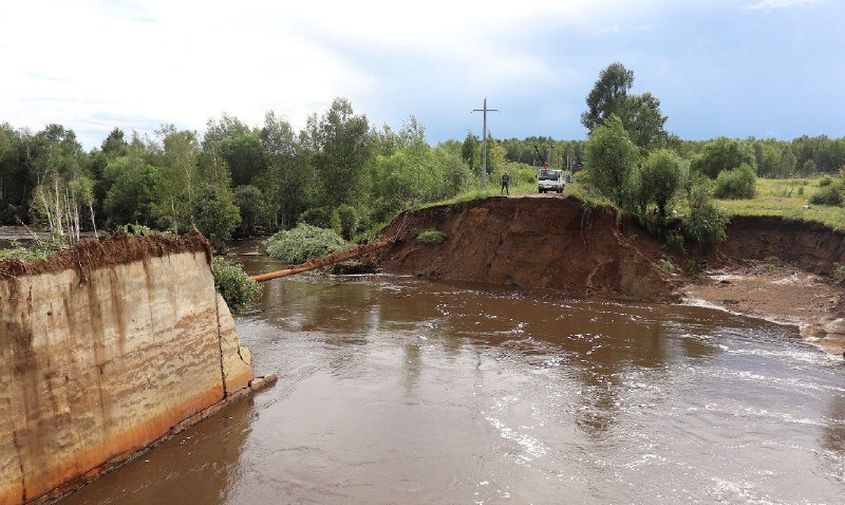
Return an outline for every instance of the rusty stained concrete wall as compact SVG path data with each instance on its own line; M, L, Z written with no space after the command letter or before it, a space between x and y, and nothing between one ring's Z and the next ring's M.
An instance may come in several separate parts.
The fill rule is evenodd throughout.
M0 505L17 504L52 497L91 479L167 434L173 427L224 400L228 396L247 387L254 376L247 348L240 346L227 305L215 292L211 271L204 252L183 252L97 269L83 275L74 270L13 278L0 277Z

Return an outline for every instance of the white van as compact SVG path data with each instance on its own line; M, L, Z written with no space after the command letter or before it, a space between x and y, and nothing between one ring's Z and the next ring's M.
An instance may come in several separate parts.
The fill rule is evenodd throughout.
M549 191L553 191L558 193L562 193L564 188L564 182L562 174L562 170L541 169L538 174L538 185L539 193L544 193Z

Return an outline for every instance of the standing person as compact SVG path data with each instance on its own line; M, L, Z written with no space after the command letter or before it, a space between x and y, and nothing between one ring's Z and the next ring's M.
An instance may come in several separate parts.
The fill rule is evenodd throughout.
M509 182L510 178L508 173L506 171L502 174L501 179L501 185L502 185L500 193L504 193L508 195L509 195Z

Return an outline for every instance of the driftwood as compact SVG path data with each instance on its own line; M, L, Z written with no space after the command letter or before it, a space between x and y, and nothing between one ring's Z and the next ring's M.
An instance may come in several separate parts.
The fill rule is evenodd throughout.
M316 269L348 260L391 245L395 241L392 239L384 239L362 245L349 249L339 251L327 256L313 259L301 264L291 266L285 269L251 276L251 279L257 282L265 282L270 280L289 276Z

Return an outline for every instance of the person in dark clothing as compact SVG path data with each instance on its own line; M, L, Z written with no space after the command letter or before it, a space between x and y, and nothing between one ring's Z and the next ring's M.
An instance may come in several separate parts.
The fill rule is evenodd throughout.
M501 185L502 185L501 189L500 194L503 193L509 195L509 184L510 178L508 173L504 172L502 175L501 180Z

